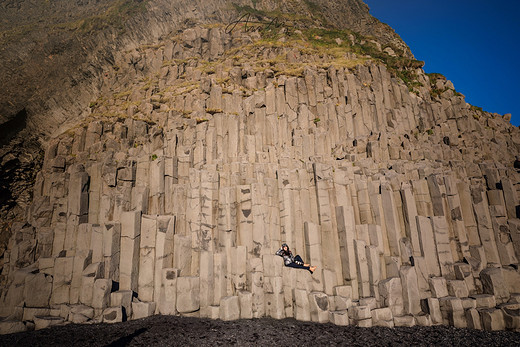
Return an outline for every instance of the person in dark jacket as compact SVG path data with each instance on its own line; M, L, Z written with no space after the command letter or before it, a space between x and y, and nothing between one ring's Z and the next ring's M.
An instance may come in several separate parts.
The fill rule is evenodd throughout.
M288 245L285 243L283 243L280 249L275 254L283 257L285 266L296 268L305 269L311 272L311 275L315 271L316 267L309 264L305 264L302 259L299 255L294 256L290 250Z

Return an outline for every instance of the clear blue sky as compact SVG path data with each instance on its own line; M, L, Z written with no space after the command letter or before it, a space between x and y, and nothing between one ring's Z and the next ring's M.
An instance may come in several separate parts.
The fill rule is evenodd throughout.
M468 103L481 107L486 111L502 114L512 113L512 124L520 126L520 0L364 0L370 8L370 13L381 21L391 26L409 46L417 59L425 61L424 71L441 73L454 83L456 90L465 95Z

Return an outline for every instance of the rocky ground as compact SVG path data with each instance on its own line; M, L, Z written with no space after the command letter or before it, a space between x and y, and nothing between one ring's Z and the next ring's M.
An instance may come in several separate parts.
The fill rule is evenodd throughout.
M473 346L512 346L520 344L520 334L506 331L494 332L439 326L434 327L362 328L351 326L342 327L331 324L321 324L297 321L293 319L276 320L272 319L263 319L227 321L171 316L153 316L144 319L114 324L77 325L73 324L36 331L0 336L0 346L47 346L51 345L96 346L127 346L176 345L204 346L227 345L269 345L308 346L312 345L379 346L412 345Z

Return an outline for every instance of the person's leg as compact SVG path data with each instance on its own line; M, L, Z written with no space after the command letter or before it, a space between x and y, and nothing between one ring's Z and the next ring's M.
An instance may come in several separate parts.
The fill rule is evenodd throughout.
M297 256L296 254L295 261L299 261L299 262L303 263L304 266L310 267L310 264L308 264L304 263L303 259L298 255Z
M285 266L289 267L303 269L309 270L310 272L310 267L308 266L300 265L295 263L291 263Z

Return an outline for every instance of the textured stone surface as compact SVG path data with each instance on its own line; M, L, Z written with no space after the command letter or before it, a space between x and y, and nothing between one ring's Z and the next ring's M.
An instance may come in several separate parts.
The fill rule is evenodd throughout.
M199 277L177 277L177 293L176 308L178 312L183 313L188 313L196 311L200 308L199 289Z
M51 326L63 324L64 320L62 317L44 316L35 316L34 318L35 330L38 330L50 327Z
M381 64L352 53L345 45L361 44L359 36L334 38L335 55L315 51L312 44L303 52L288 34L280 33L283 47L272 47L259 40L262 33L195 25L179 28L177 37L165 36L150 46L133 45L122 51L115 49L99 100L92 101L88 121L72 126L64 123L62 131L47 143L42 166L24 216L10 226L11 235L2 256L0 316L27 321L48 311L71 321L115 321L161 313L228 319L269 317L372 326L448 324L479 329L477 313L482 317L482 329L516 329L517 319L513 308L499 305L517 302L520 225L517 218L519 175L512 165L519 150L518 131L497 115L472 109L444 78L426 75L420 68L409 68L419 83L411 89ZM274 253L286 242L293 253L317 268L314 273L284 266L283 259ZM93 308L94 314L82 314L81 306ZM383 47L385 42L376 38L373 45Z
M156 303L154 302L132 302L132 319L138 319L148 317L154 314L156 307Z
M240 310L241 308L239 302L239 296L230 296L228 297L223 297L220 301L220 310L219 319L227 321L232 320L236 320L240 318Z
M103 322L106 323L115 323L122 322L123 320L123 311L121 307L110 307L112 308L108 308L103 311Z

